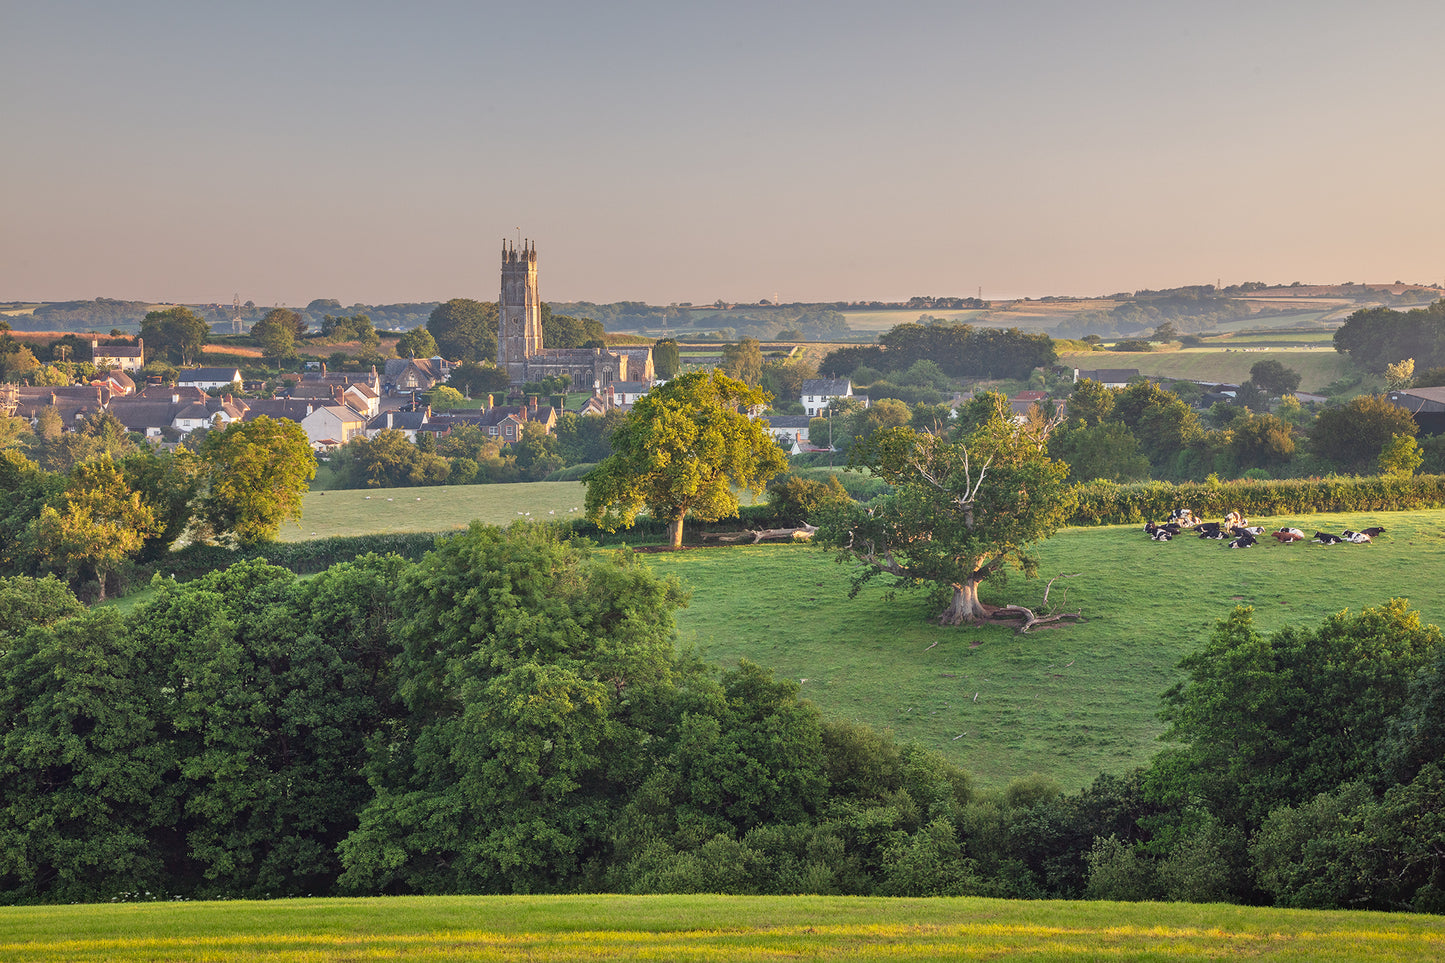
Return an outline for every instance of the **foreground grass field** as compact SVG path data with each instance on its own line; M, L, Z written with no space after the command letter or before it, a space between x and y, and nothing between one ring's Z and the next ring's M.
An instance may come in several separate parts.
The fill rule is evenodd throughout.
M0 959L17 963L235 961L302 963L379 959L412 961L571 960L768 961L787 959L921 961L1026 957L1037 961L1223 959L1279 961L1435 961L1445 956L1445 933L1437 916L1279 910L1215 905L1034 902L973 899L871 899L835 897L589 896L581 897L459 897L297 900L187 904L164 903L0 909Z
M1191 537L1156 544L1134 526L1066 530L1041 545L1042 574L1077 576L1056 581L1049 600L1062 610L1083 612L1087 622L1019 637L1009 627L945 628L929 622L938 609L922 592L901 592L891 601L879 582L849 600L849 569L809 546L733 547L648 556L651 565L692 587L692 603L678 615L681 635L710 661L725 665L746 658L794 681L829 716L864 722L938 750L988 787L1039 771L1076 790L1103 772L1118 773L1143 764L1159 749L1159 696L1179 679L1178 661L1206 641L1215 623L1238 605L1254 606L1257 626L1268 632L1289 624L1314 624L1343 609L1377 605L1391 597L1406 597L1428 622L1445 623L1445 511L1255 519L1266 526L1297 525L1308 532L1383 525L1388 532L1372 545L1281 545L1269 539L1254 549L1236 551ZM985 601L1039 605L1045 582L1015 577L1006 587L985 589Z

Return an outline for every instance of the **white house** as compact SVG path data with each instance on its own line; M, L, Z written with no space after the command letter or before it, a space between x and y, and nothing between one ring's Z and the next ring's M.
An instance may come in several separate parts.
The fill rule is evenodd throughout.
M101 345L98 340L93 339L91 343L93 364L97 370L112 368L118 368L126 372L140 371L144 366L144 352L143 339L137 339L137 345L133 346L110 343Z
M841 398L850 398L854 397L850 379L808 379L803 381L800 398L800 402L808 416L816 416L822 413L832 401Z
M235 367L202 367L193 369L185 369L178 372L177 387L196 387L206 391L223 388L235 383L240 383L242 379L241 371Z

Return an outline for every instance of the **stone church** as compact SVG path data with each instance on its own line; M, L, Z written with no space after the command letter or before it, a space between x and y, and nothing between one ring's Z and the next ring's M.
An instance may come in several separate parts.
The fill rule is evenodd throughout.
M543 343L535 243L523 241L521 249L504 240L502 251L501 288L498 306L498 365L508 373L510 383L515 386L565 374L569 376L574 390L604 391L608 385L620 382L651 382L655 376L651 346L621 346L609 348L546 348Z

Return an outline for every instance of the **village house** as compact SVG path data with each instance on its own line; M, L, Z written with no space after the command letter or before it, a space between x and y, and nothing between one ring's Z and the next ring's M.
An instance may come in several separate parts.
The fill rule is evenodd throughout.
M1125 388L1133 381L1141 377L1138 369L1105 369L1085 370L1075 368L1073 372L1073 380L1076 384L1079 380L1088 379L1098 382L1107 388Z
M367 438L374 438L383 431L401 431L409 441L415 442L418 433L423 431L433 420L432 409L428 406L421 410L404 411L392 409L374 414L367 422L365 433Z
M137 387L135 382L124 370L117 368L113 368L102 371L98 371L96 375L89 383L90 385L107 389L113 397L127 396L135 393Z
M48 407L53 408L58 412L65 430L72 430L84 419L105 409L113 394L107 387L98 385L70 385L66 386L18 386L14 389L15 401L14 415L28 420L34 426L41 411Z
M439 356L425 359L388 359L384 364L382 389L389 395L407 394L415 391L424 392L445 381L450 373L450 365Z
M140 371L144 366L144 340L138 338L135 346L113 343L102 344L94 338L91 342L92 363L97 370L112 368L117 368L128 373Z
M806 451L816 450L809 440L809 433L811 418L806 415L786 415L768 414L766 419L778 444L791 455Z
M314 449L328 449L340 447L359 435L363 436L367 428L368 419L357 411L343 405L328 405L315 408L299 422Z
M824 412L830 403L841 398L856 398L861 401L864 407L868 406L866 397L854 395L850 379L805 379L802 384L799 400L808 416L816 416Z
M192 369L183 369L177 372L177 387L194 387L206 391L224 388L241 383L242 377L240 369L235 367L200 367Z

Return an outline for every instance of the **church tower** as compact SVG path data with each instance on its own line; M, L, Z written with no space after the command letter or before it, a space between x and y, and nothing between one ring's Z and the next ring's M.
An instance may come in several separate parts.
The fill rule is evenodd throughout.
M511 384L518 385L527 381L527 361L543 349L535 244L524 241L520 250L504 240L502 251L501 288L498 306L498 366L506 370Z

